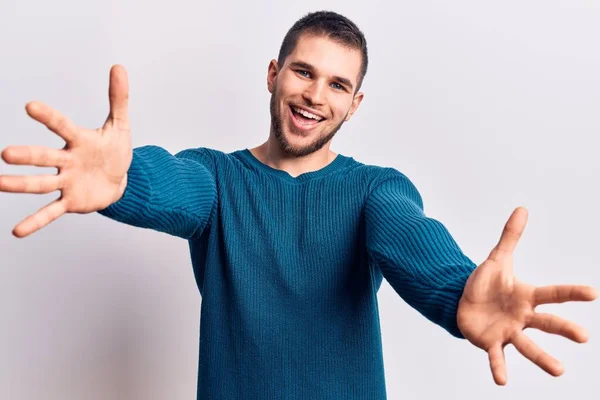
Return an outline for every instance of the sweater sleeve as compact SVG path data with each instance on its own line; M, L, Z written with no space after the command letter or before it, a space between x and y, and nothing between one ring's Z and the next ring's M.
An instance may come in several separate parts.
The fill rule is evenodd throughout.
M370 260L381 269L383 275L397 293L411 306L428 319L444 328L455 337L464 338L457 325L457 307L467 279L476 266L462 251L442 223L424 214L422 198L416 188L406 176L394 170L393 176L382 181L369 195L365 206L366 229L366 244Z
M188 149L173 155L161 147L151 145L134 148L132 162L128 171L127 186L121 199L97 213L114 220L138 227L154 230L187 239L200 234L207 225L216 199L216 186L214 176L202 161L199 149Z

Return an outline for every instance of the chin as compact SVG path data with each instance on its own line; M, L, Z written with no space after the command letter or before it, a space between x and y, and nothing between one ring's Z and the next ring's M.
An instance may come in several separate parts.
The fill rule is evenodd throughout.
M280 144L285 153L297 155L304 154L306 153L308 149L312 147L313 141L307 140L299 140L292 138L285 138L287 139Z
M278 140L281 151L290 156L299 157L303 157L313 153L321 149L326 144L320 136L315 137L314 135L304 136L289 132L284 132L283 137Z

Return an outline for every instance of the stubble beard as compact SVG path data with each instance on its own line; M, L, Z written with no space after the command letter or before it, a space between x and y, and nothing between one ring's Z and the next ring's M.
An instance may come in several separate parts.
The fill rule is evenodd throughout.
M311 143L302 147L293 146L286 137L283 131L283 112L277 113L276 88L271 95L270 103L271 127L280 150L284 155L294 157L303 157L313 153L319 150L332 139L344 123L344 119L329 132L325 132Z

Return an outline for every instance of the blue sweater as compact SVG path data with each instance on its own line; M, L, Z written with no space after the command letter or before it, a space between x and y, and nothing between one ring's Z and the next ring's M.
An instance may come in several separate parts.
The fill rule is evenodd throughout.
M457 305L468 277L476 265L464 255L443 224L424 215L422 197L410 180L396 169L367 165L341 154L324 168L295 177L261 163L248 149L227 153L205 148L187 149L173 155L157 145L135 148L128 174L128 185L121 199L98 213L120 222L177 236L188 240L194 274L201 296L200 331L197 398L227 400L380 400L386 397L377 292L384 277L402 298L424 316L457 337L462 338L456 322Z

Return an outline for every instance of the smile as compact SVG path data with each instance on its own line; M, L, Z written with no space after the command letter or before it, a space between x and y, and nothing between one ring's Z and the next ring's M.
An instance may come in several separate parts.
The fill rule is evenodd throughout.
M315 115L304 110L299 109L295 107L289 106L290 114L293 124L297 129L302 131L306 131L310 130L314 128L320 123L326 119Z

